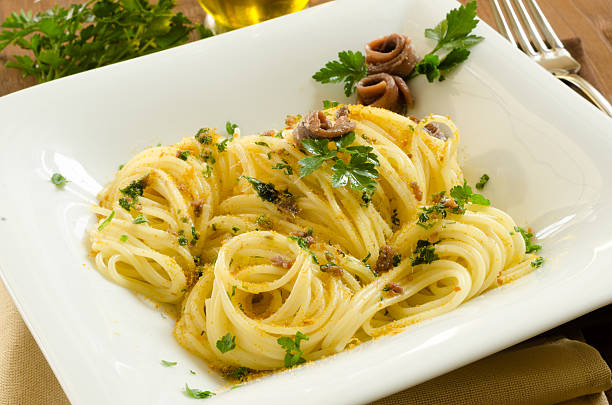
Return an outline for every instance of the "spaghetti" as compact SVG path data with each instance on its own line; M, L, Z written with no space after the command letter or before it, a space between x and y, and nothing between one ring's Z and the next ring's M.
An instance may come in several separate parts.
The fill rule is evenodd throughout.
M347 187L333 187L332 162L325 162L308 176L299 177L300 162L308 154L293 138L294 123L280 133L245 137L235 136L222 142L215 130L206 129L174 145L147 149L130 160L100 194L100 205L94 208L102 223L114 212L112 220L91 231L91 245L99 271L111 281L158 301L180 305L181 315L175 327L175 338L184 347L218 367L268 370L290 366L342 351L350 344L361 342L451 310L489 289L530 272L537 256L526 253L526 243L511 217L499 209L452 197L450 190L467 191L457 160L458 130L448 118L432 115L418 122L382 109L350 105L349 119L355 124L353 146L369 147L377 158L376 190L367 195ZM334 109L323 112L332 118Z

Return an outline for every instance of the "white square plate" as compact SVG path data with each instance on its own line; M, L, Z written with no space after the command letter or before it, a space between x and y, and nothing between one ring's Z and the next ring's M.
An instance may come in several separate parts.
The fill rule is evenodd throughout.
M183 350L172 338L173 321L126 290L109 282L94 270L87 255L86 230L94 223L87 206L121 163L146 146L174 142L204 126L222 127L226 120L239 123L244 134L280 127L286 114L304 112L320 107L322 98L345 102L340 85L319 85L310 76L342 49L362 50L365 42L392 32L403 32L413 39L420 55L433 47L422 35L425 28L435 26L456 3L450 0L339 1L185 46L33 87L0 99L0 254L0 272L20 311L73 404L192 404L182 391L186 381L192 387L220 391L224 384L202 361ZM612 301L612 121L522 55L482 22L476 31L487 39L474 48L469 61L443 83L428 84L422 77L410 83L417 100L414 115L422 116L431 112L450 115L462 133L462 163L470 183L486 171L492 178L485 192L495 206L508 211L519 223L536 229L547 260L545 266L523 279L478 297L450 313L408 328L404 333L367 343L353 350L225 392L210 400L229 404L290 402L294 404L330 402L337 404L366 402L418 383L499 350ZM71 182L61 191L48 180L53 172L62 172ZM159 360L179 361L177 367L163 368Z

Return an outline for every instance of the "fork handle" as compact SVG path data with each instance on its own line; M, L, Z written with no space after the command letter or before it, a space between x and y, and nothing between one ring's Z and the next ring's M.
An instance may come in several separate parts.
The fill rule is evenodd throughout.
M579 88L593 103L597 107L611 117L612 117L612 104L594 87L588 82L580 76L575 74L568 73L554 72L553 74L559 79L565 80L569 82Z

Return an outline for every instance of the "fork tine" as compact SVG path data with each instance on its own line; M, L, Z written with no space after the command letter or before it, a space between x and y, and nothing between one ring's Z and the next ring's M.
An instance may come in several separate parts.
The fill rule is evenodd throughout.
M548 46L544 42L540 34L534 24L522 0L514 0L514 2L518 7L518 12L530 37L534 42L536 47L540 52L544 52L549 50Z
M535 0L526 0L527 3L541 31L542 31L548 42L553 48L564 48L564 47L546 18Z
M489 0L497 25L500 30L502 35L506 37L513 45L518 46L516 41L505 18L498 2L498 0Z
M507 15L509 16L509 22L511 27L518 38L518 42L523 51L530 56L536 56L537 54L530 42L515 12L513 7L510 2L510 0L501 0Z

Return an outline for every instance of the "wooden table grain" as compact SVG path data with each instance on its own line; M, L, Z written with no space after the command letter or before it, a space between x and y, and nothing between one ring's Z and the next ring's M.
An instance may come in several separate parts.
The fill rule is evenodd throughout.
M537 0L541 7L561 39L580 37L584 51L584 59L587 63L591 71L594 83L608 99L612 99L612 0ZM13 53L22 51L14 48L6 48L0 55L0 96L37 84L32 78L22 78L20 72L13 69L7 69L4 65ZM25 10L40 11L48 8L55 4L65 6L78 0L0 0L0 22L13 11ZM206 14L195 0L178 0L178 9L194 21L202 22ZM488 0L477 0L479 16L491 26L495 26L494 20ZM312 4L321 3L328 0L311 0ZM469 0L459 0L465 3Z

